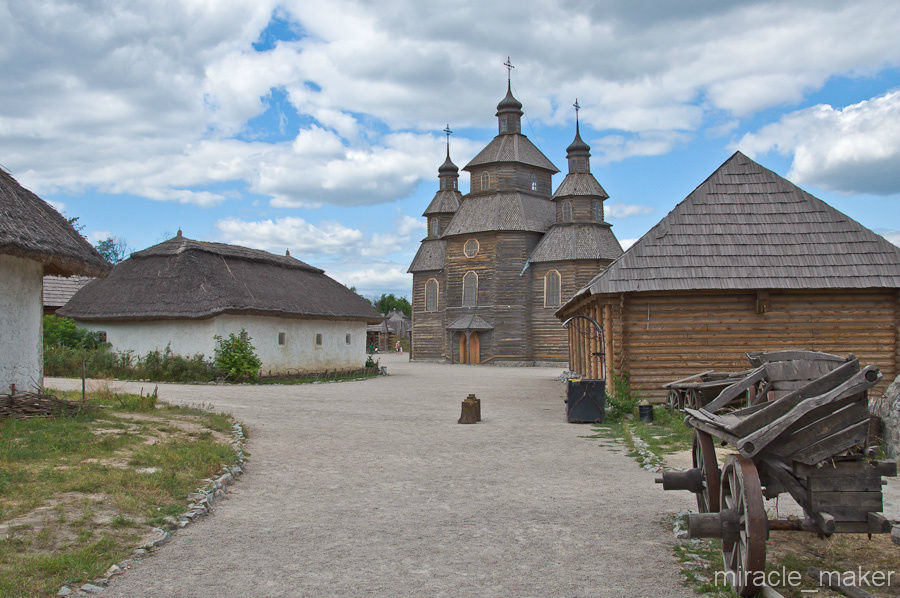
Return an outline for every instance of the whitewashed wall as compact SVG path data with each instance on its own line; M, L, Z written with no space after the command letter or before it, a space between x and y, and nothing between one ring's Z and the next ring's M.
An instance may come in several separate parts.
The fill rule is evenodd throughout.
M116 351L132 350L138 356L155 349L164 350L169 343L174 353L189 356L199 353L212 359L215 335L227 337L229 333L239 333L242 327L246 330L262 362L262 375L299 371L319 371L327 369L345 369L362 367L365 362L365 322L314 320L260 316L219 315L213 318L201 320L173 320L130 322L78 322L79 326L96 331L106 331L107 339ZM285 345L278 345L278 332L285 332ZM316 334L322 334L323 345L317 347L315 343ZM350 344L346 342L346 334L350 334Z
M42 346L42 283L43 267L39 262L0 254L0 393L8 393L12 383L20 390L34 390L42 386L43 365Z

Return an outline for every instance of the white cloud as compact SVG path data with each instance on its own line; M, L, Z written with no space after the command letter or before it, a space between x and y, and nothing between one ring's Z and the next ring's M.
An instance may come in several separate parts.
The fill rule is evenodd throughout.
M621 239L619 240L621 247L622 245L623 250L626 250L630 248L633 244L639 240L639 238L630 238L628 239Z
M205 190L203 186L238 180L282 207L322 204L365 205L397 199L431 176L440 160L438 137L422 133L450 122L456 127L493 125L492 107L502 95L502 59L509 53L517 66L512 82L529 118L555 124L570 120L572 97L581 99L583 123L624 133L603 138L597 148L606 161L664 153L702 127L712 113L718 121L798 100L836 75L863 76L900 64L900 3L869 0L855 2L727 3L704 0L675 8L647 2L457 1L438 6L409 0L308 2L299 0L228 0L153 4L124 2L75 3L58 0L15 2L0 4L0 141L6 165L38 192L64 190L76 193L86 189L208 206L227 200L223 192ZM294 141L255 143L249 121L265 110L274 91L284 91L304 124ZM258 53L251 48L276 8L303 36ZM468 142L454 138L458 163ZM274 118L284 128L285 113ZM798 156L797 173L806 168Z
M622 219L635 216L649 214L653 212L653 208L646 205L627 204L618 202L605 202L604 211L607 217L614 219Z
M330 256L361 256L369 258L378 258L400 252L413 252L425 228L424 221L398 212L392 232L368 234L358 229L327 221L313 224L299 217L287 217L254 221L245 221L235 218L226 218L215 222L220 234L226 242L280 253L289 248L294 256L314 264L319 259Z
M412 275L406 272L408 265L392 263L380 263L365 268L344 270L333 270L326 272L332 277L349 287L356 287L357 291L364 295L378 294L393 289L405 289L408 297L412 284Z
M101 241L113 237L112 232L105 230L96 230L90 232L87 236L88 241L92 244L96 244Z
M900 91L894 91L840 109L827 105L820 105L786 114L777 122L766 126L754 133L746 134L737 145L751 157L772 150L792 157L792 165L788 177L796 182L815 185L827 189L852 194L864 193L881 194L900 194Z
M882 236L890 242L896 246L900 247L900 230L878 229L874 229L874 231Z
M57 211L63 213L66 207L65 203L51 200L45 200L46 204L47 203Z

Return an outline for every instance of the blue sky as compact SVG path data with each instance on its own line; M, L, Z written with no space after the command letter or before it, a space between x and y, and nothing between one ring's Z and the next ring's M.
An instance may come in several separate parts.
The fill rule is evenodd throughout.
M421 214L437 187L436 170L443 158L443 125L452 126L451 155L460 168L496 134L495 107L505 92L507 55L513 59L513 92L524 105L523 130L560 169L574 129L573 101L579 98L583 138L593 147L593 172L610 195L606 212L622 244L640 237L737 148L897 243L900 233L900 2L723 2L704 0L672 6L650 2L443 2L436 6L404 0L305 2L243 1L160 3L111 2L94 5L10 0L0 5L0 163L22 183L82 222L92 242L113 234L136 251L169 237L180 227L191 238L237 243L298 256L368 295L390 292L408 296L411 279L405 271L425 231Z

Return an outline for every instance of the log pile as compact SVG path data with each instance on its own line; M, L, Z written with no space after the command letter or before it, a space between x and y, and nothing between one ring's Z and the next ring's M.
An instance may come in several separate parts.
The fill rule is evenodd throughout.
M80 407L78 404L43 393L20 392L12 394L0 394L0 421L9 418L25 419L35 417L44 417L52 415L71 414L79 411Z

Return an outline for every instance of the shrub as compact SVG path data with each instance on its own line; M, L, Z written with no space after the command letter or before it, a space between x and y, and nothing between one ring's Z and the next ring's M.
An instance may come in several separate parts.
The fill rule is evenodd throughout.
M257 355L249 337L243 327L239 335L232 333L226 338L215 335L216 346L214 350L216 366L227 380L234 382L241 382L258 378L261 361Z
M45 346L60 346L95 349L103 345L97 334L77 327L73 319L47 314L43 319L43 341Z
M114 353L108 345L104 344L94 349L72 347L61 345L44 345L44 368L46 376L81 377L83 362L86 376L92 378L141 379L174 382L196 382L211 381L216 378L215 366L200 354L189 357L174 354L168 346L165 351L152 351L142 357L137 357L131 352Z
M633 414L641 398L637 393L633 391L630 385L629 372L624 371L619 374L611 374L610 379L606 413L608 419L614 421L624 416Z

